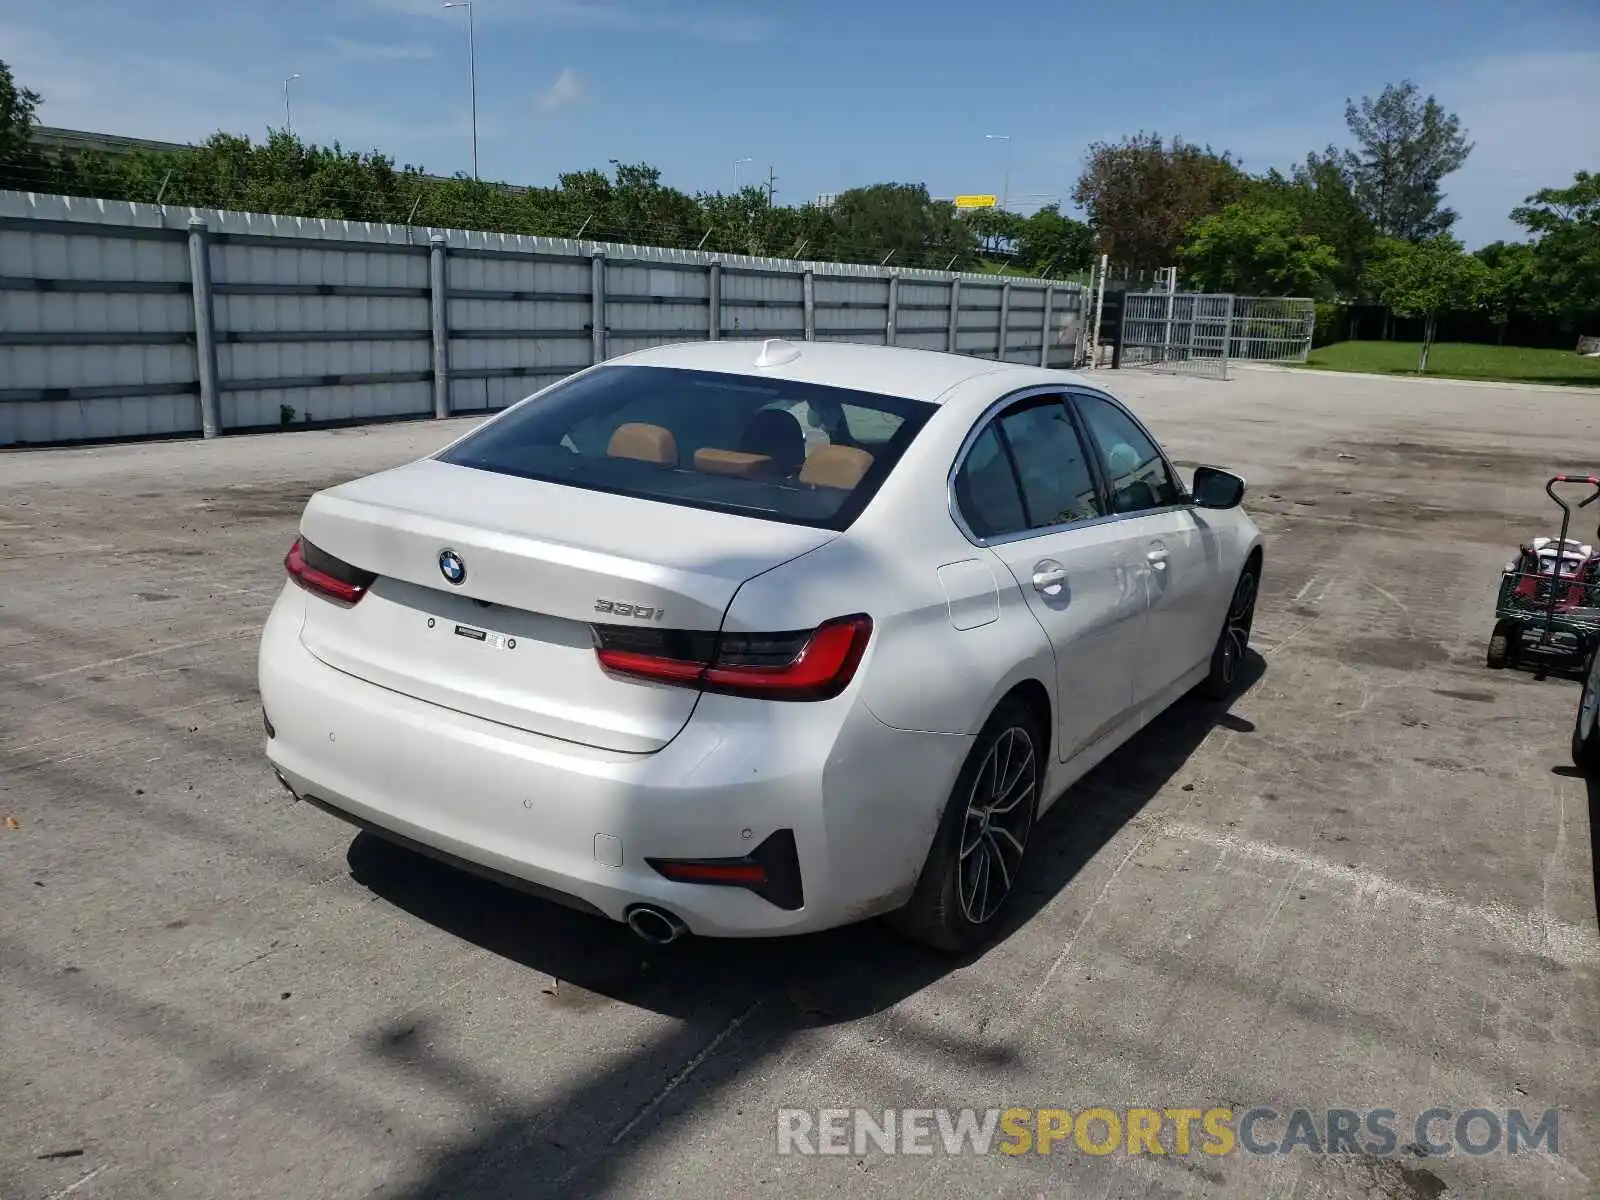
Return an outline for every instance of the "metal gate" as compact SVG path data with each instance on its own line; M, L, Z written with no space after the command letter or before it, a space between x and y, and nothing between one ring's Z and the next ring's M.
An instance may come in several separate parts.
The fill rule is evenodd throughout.
M1302 298L1270 298L1170 291L1126 294L1123 302L1118 365L1226 380L1231 361L1304 363L1309 353L1315 321L1314 301Z

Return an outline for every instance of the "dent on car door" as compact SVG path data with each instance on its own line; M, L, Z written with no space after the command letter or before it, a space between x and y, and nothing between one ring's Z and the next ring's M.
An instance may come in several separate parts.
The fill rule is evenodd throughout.
M1097 456L1112 511L1119 516L1131 557L1140 564L1149 596L1148 632L1135 685L1140 703L1162 692L1211 654L1221 618L1214 612L1222 569L1220 539L1203 514L1194 510L1185 489L1151 435L1121 405L1094 393L1077 393L1072 399Z
M957 504L971 533L988 547L1009 572L1047 636L1054 652L1057 725L1053 738L1060 758L1068 758L1107 735L1125 721L1134 705L1132 678L1147 603L1141 577L1127 557L1121 534L1108 522L1087 455L1060 396L1023 398L999 414L973 441L955 479Z

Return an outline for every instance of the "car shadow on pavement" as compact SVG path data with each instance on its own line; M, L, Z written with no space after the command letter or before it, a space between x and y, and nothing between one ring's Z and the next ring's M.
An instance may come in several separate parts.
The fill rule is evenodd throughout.
M390 903L432 925L549 978L529 980L530 989L559 979L555 1000L576 1005L584 992L673 1017L704 1011L707 980L716 980L719 999L735 1005L761 999L790 999L798 1016L824 1023L853 1020L894 1004L967 960L935 954L905 943L874 922L795 938L721 940L688 938L665 948L643 942L621 925L579 913L447 866L362 832L346 854L353 879ZM1039 824L998 941L1009 936L1047 905L1186 762L1213 727L1254 728L1224 707L1187 698L1173 706L1066 793ZM1250 651L1239 695L1254 687L1265 671L1265 659Z
M405 1199L597 1196L627 1177L629 1163L682 1122L787 1055L814 1056L808 1034L881 1013L954 970L981 962L984 952L961 959L907 945L874 922L795 939L686 940L664 948L642 942L624 928L469 875L363 833L354 838L347 855L354 879L388 902L443 931L528 968L527 1003L590 1012L618 1002L677 1019L670 1033L600 1065L535 1106L495 1105L460 1143L446 1146L397 1195ZM1185 699L1173 707L1061 797L1040 825L998 944L1025 927L1182 768L1211 730L1220 727L1246 732L1254 727L1224 706ZM896 1017L896 1041L916 1041L929 1056L953 1064L1004 1068L1020 1052L1004 1038L986 1034L983 1023L933 1027L904 1011ZM436 1085L454 1090L480 1069L418 1053L414 1029L373 1031L368 1051ZM1241 696L1265 674L1265 660L1250 652ZM467 1091L479 1097L495 1092L486 1082Z

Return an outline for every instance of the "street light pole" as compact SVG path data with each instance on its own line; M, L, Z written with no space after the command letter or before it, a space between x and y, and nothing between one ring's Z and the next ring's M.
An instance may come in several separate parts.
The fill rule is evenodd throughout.
M300 73L293 73L286 77L283 82L286 125L286 131L291 135L293 134L292 113L290 101L290 90L289 85L291 80L300 78Z
M1007 209L1009 194L1009 178L1012 161L1012 139L1010 135L997 135L989 134L985 136L986 140L1000 140L1006 142L1006 162L1000 207L1003 212Z
M465 8L467 13L469 29L469 78L471 94L472 170L474 180L479 179L475 57L475 28L472 0L450 0L442 5L444 9Z
M739 190L739 169L741 164L753 162L753 158L749 157L734 160L733 167L733 190L736 195Z

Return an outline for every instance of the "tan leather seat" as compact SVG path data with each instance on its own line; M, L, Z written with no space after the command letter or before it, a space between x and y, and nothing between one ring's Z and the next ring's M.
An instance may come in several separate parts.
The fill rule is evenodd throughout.
M674 467L678 465L678 453L675 439L669 430L653 424L631 422L619 426L614 432L608 444L607 455L611 457L630 459Z
M771 476L775 471L773 459L767 455L707 447L696 451L693 459L695 470L705 473L742 478L761 478Z
M819 446L807 458L799 474L799 481L804 484L847 490L855 488L873 464L875 458L867 451L854 447L839 445Z

